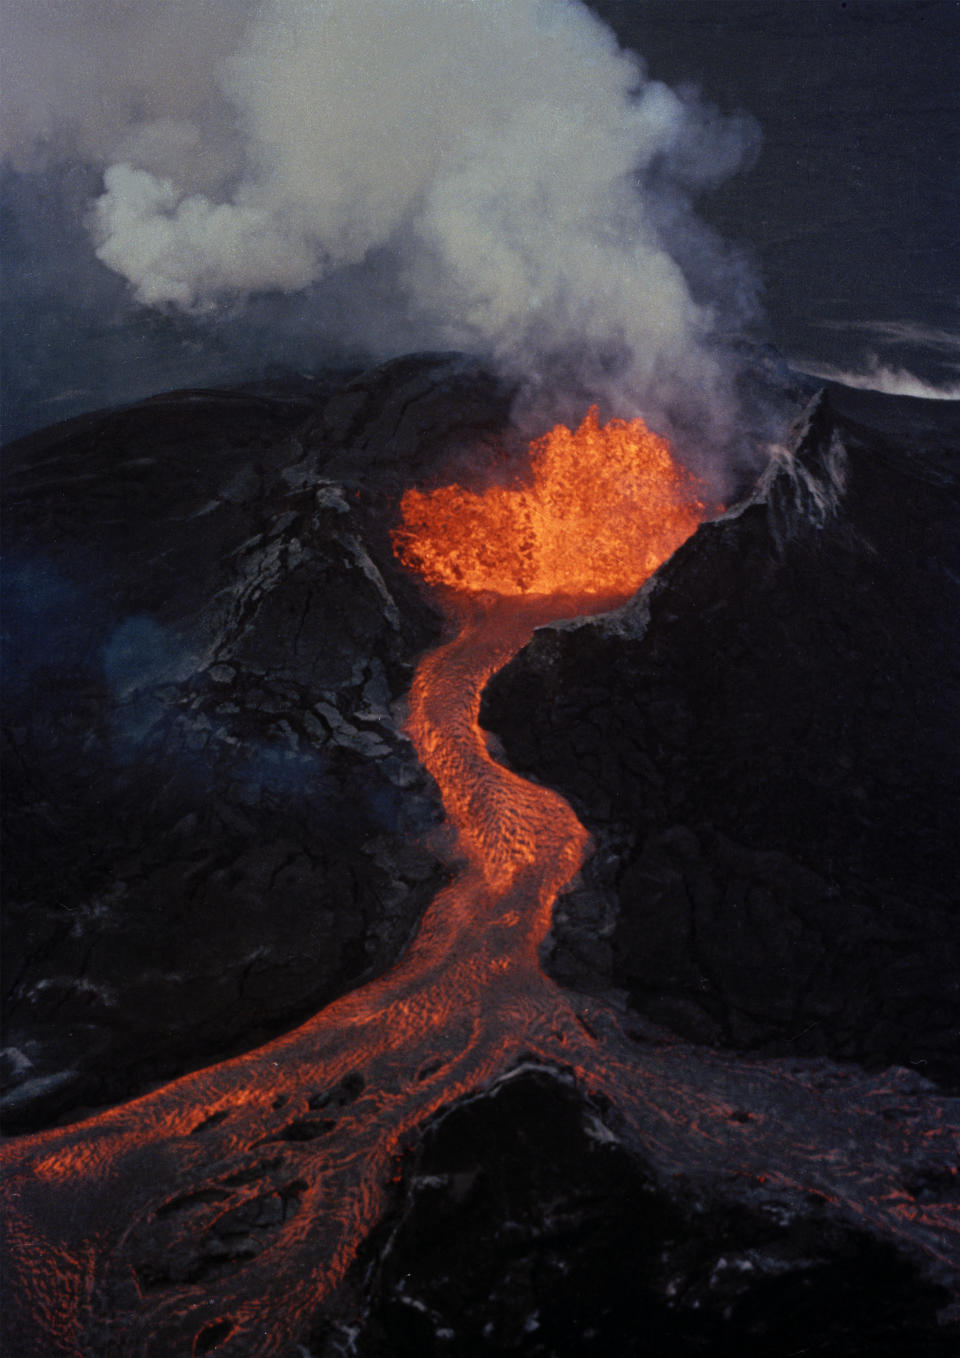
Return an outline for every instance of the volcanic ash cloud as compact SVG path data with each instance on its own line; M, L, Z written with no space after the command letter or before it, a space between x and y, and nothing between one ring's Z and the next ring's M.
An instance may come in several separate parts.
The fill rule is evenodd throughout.
M547 385L558 372L593 392L616 392L622 414L625 396L647 415L695 400L718 416L726 380L712 341L717 332L740 324L753 302L750 274L692 215L693 194L730 174L752 153L757 133L748 118L726 118L656 81L585 6L572 0L325 0L265 0L238 29L228 53L218 32L206 91L191 88L175 128L162 100L153 101L164 116L121 130L92 221L98 257L129 280L142 303L202 311L256 292L321 292L332 280L376 269L403 301L407 330L422 346L466 348ZM367 330L376 330L375 310L357 305ZM376 332L349 336L378 353ZM220 171L210 162L218 145L224 149Z

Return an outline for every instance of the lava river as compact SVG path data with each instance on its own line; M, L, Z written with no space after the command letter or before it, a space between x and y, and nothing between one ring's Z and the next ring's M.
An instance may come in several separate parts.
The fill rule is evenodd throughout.
M945 1101L898 1073L879 1079L823 1062L753 1061L681 1043L622 1018L613 1008L562 989L540 971L538 956L557 894L576 875L588 850L588 834L560 795L517 776L492 758L477 718L484 685L545 622L608 608L630 596L705 516L694 484L639 421L600 426L593 411L575 434L561 427L532 446L529 479L476 494L457 487L407 492L393 543L401 559L435 589L449 622L449 640L421 660L410 692L407 731L440 790L449 825L444 850L457 874L430 906L407 953L391 972L329 1006L301 1028L253 1053L179 1079L161 1090L83 1122L5 1143L7 1353L22 1355L228 1355L245 1358L290 1355L384 1211L401 1155L436 1113L525 1065L554 1071L600 1102L613 1135L641 1155L651 1172L739 1202L802 1206L814 1195L850 1224L898 1241L943 1282L960 1278L960 1230L956 1200L914 1201L907 1183L950 1183L956 1171L957 1131Z

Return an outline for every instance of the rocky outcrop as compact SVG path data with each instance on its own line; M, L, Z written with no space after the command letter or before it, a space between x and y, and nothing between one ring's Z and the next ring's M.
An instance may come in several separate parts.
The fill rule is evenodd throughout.
M341 1297L300 1350L313 1358L334 1358L348 1351L360 1358L419 1358L421 1354L521 1355L525 1358L694 1355L752 1358L806 1352L841 1355L859 1351L894 1358L906 1352L949 1358L957 1338L936 1324L945 1293L917 1277L910 1263L862 1233L837 1227L820 1205L799 1213L783 1204L725 1209L689 1188L664 1192L603 1124L604 1109L586 1106L572 1090L536 1071L520 1072L482 1098L455 1110L431 1128L409 1163L392 1217L364 1247Z
M423 840L439 815L437 799L401 730L403 701L415 657L438 636L440 621L394 564L388 537L395 495L463 441L483 439L504 415L506 396L467 363L426 357L294 388L179 393L33 436L8 449L6 483L7 774L5 1126L34 1127L71 1108L116 1101L193 1066L257 1044L393 962L443 875Z
M482 719L497 732L513 765L563 791L594 835L598 848L580 887L559 905L547 967L563 982L624 989L637 1010L692 1039L768 1054L824 1054L873 1066L904 1063L956 1087L960 1004L960 924L955 907L960 860L957 837L958 636L957 485L945 453L960 440L949 411L926 429L926 447L842 420L822 395L811 405L747 502L697 533L630 605L608 617L547 629L489 686Z

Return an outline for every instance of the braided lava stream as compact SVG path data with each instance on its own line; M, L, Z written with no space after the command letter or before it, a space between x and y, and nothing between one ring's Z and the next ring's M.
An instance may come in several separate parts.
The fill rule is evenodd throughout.
M403 1151L437 1112L527 1065L553 1070L603 1102L612 1132L662 1180L679 1175L700 1190L751 1204L803 1209L813 1195L848 1222L899 1242L960 1292L960 1223L955 1192L958 1130L947 1101L902 1071L877 1078L821 1061L749 1060L682 1043L638 1023L625 1027L614 1008L559 988L537 964L556 896L577 873L588 850L588 834L560 795L522 779L492 759L477 718L484 685L545 622L604 609L629 597L705 516L693 482L672 461L667 445L636 421L599 426L593 411L575 434L561 426L531 447L531 482L475 494L456 487L406 492L394 541L399 557L437 590L452 628L450 639L422 659L410 690L408 732L442 794L460 875L433 900L407 953L392 971L332 1004L296 1031L254 1052L180 1079L157 1091L81 1123L6 1142L3 1148L8 1353L21 1355L288 1357L380 1218ZM943 1191L911 1195L922 1181Z

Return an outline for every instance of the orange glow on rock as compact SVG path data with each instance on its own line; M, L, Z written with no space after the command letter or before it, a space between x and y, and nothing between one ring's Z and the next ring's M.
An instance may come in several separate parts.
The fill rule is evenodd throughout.
M649 430L641 419L614 419L601 427L594 406L574 433L561 424L531 445L531 481L510 487L492 486L478 494L453 484L433 491L408 490L401 499L402 526L393 533L394 546L403 562L430 583L473 594L623 596L631 594L689 537L705 514L693 478L674 462L667 441Z

